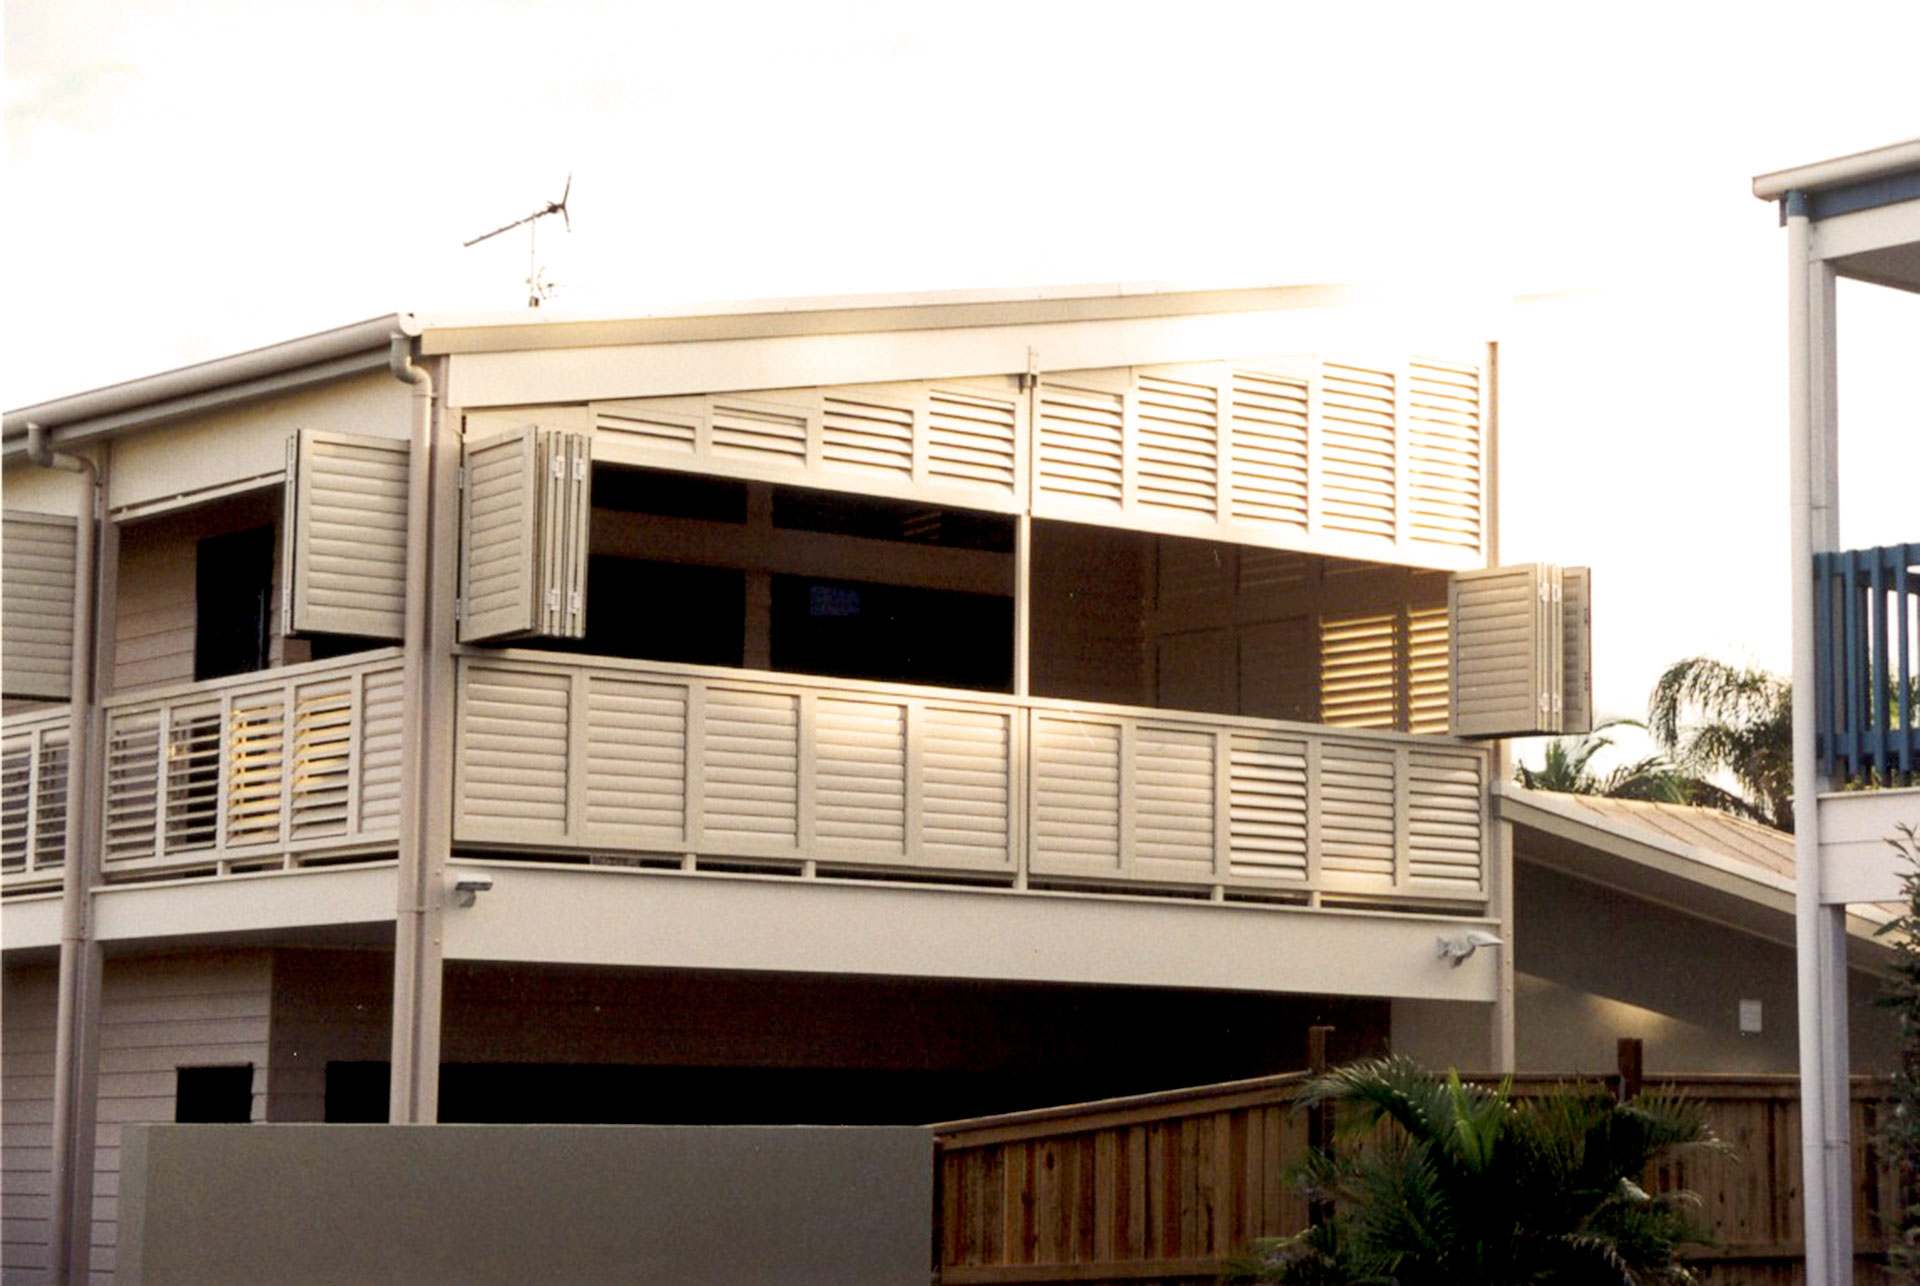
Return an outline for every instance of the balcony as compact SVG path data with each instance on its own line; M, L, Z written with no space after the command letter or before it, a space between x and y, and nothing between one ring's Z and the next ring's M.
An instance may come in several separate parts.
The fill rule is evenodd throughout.
M102 871L108 882L279 869L391 853L398 837L401 730L401 658L397 648L111 699L102 708L103 754ZM63 709L7 722L0 800L0 849L8 894L58 886L64 835L68 712Z
M1818 829L1822 853L1822 899L1830 904L1903 898L1900 880L1904 867L1891 843L1904 827L1920 828L1920 655L1920 543L1815 555L1815 626L1818 648L1816 749L1821 772L1840 788L1820 795Z
M1486 814L1487 751L1443 739L1247 718L649 662L505 651L460 657L453 842L465 854L609 866L779 872L1328 905L1467 911L1484 907L1490 828ZM390 650L110 700L104 707L102 870L108 883L300 868L392 854L399 832L401 655ZM61 709L8 722L4 749L4 886L9 895L58 887L63 854L68 712Z
M1323 904L1469 908L1485 903L1487 751L1440 739L1265 720L698 667L509 651L461 658L454 826L459 851L623 865L776 870L896 879L912 878Z

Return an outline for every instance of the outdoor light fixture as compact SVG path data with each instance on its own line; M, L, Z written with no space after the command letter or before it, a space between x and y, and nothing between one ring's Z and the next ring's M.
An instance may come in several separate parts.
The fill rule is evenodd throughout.
M1503 940L1487 932L1476 930L1455 938L1438 938L1438 956L1450 962L1453 967L1457 968L1481 947L1493 948L1503 946Z
M455 906L467 908L475 905L479 893L490 891L493 886L493 880L490 874L475 872L458 877L454 884Z

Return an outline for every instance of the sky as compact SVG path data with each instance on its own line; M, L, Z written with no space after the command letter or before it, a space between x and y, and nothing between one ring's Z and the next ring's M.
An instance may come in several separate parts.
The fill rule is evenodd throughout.
M0 402L11 408L381 314L524 307L530 243L521 229L466 250L461 243L570 192L571 230L543 219L535 244L555 311L599 314L685 301L1129 281L1462 283L1519 297L1502 339L1501 558L1594 567L1596 700L1602 714L1637 715L1664 664L1700 652L1787 669L1785 243L1773 209L1750 196L1752 175L1920 136L1920 5L1830 2L1817 11L1722 3L1504 4L1221 3L689 4L492 0L5 0L5 347ZM1918 538L1920 300L1869 287L1842 287L1842 540L1848 547Z

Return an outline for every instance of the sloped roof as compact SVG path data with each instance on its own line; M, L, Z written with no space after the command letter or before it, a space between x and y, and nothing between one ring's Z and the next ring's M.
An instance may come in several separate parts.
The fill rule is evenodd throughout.
M1786 944L1794 942L1795 869L1793 836L1708 808L1584 796L1505 785L1498 794L1498 815L1515 826L1516 860L1549 868ZM1848 910L1849 952L1856 964L1882 965L1888 947L1872 935L1890 916L1885 908L1857 904Z

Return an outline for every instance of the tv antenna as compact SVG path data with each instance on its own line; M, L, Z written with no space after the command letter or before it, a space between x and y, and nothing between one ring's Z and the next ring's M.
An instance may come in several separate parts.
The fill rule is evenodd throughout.
M562 197L557 201L550 201L530 214L463 243L463 248L467 248L523 225L529 226L530 237L528 285L529 289L528 308L538 308L543 299L551 293L552 285L538 266L536 256L537 234L537 219L557 213L561 215L567 231L571 230L567 205L571 184L571 173L568 174Z

